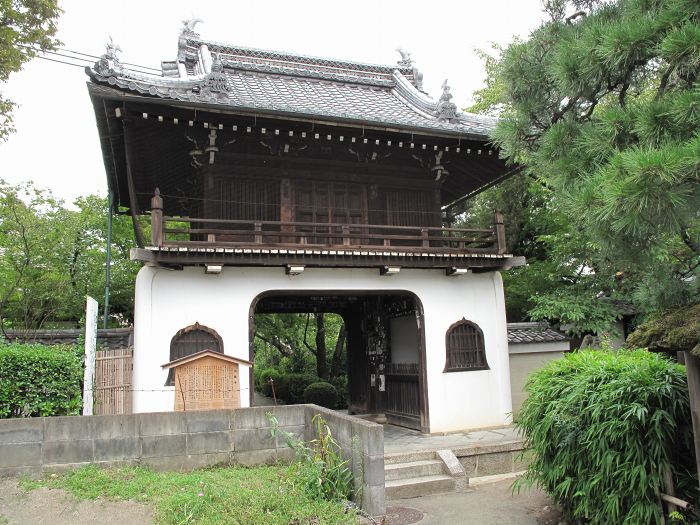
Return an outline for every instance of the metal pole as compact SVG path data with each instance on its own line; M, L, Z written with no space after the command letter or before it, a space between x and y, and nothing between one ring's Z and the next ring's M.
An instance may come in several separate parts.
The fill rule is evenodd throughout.
M111 269L111 248L112 240L113 194L110 190L108 196L108 213L107 230L106 253L105 284L105 294L103 318L103 328L108 328L109 308L110 287Z

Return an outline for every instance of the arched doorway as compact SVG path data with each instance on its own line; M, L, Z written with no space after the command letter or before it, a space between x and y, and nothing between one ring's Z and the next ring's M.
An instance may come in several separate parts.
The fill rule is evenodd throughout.
M426 432L429 428L427 385L425 365L425 345L422 303L415 294L403 291L268 291L255 298L250 307L250 360L255 364L255 316L286 313L299 314L324 312L338 314L344 320L347 346L348 413L360 415L385 415L387 422ZM251 406L253 401L251 388Z

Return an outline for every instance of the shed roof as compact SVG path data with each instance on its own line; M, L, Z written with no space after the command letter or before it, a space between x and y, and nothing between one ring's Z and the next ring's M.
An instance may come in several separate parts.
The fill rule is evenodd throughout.
M93 81L120 90L158 98L237 110L250 110L263 114L313 118L356 125L372 125L403 130L482 139L486 140L496 121L491 118L458 111L446 80L441 96L436 100L422 90L422 73L415 67L409 53L400 50L401 60L392 65L370 64L229 45L203 39L193 30L197 20L185 22L178 39L178 55L176 60L161 62L161 75L150 75L131 70L120 62L117 53L120 49L111 43L107 45L107 51L87 72Z
M570 339L560 332L553 329L547 323L529 322L521 323L508 323L507 327L509 344L545 343L550 342L560 342L567 341Z
M177 367L204 357L212 357L224 361L251 366L253 364L249 361L211 350L204 350L197 352L162 365L163 370Z

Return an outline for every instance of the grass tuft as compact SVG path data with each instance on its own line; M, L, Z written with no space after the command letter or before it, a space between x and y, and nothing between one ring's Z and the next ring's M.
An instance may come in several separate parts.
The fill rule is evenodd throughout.
M42 486L67 490L80 499L94 499L102 497L112 500L131 500L142 503L153 504L155 508L154 519L157 524L176 524L287 525L353 524L357 522L354 511L347 511L343 503L313 500L293 478L293 470L284 466L236 467L213 468L185 473L157 472L141 467L127 467L116 469L104 469L94 466L88 466L62 475L52 475L38 481L25 479L20 482L25 491Z

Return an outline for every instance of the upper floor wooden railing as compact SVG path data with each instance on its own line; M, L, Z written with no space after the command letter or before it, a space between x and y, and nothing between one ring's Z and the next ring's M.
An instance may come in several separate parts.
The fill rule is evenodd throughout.
M491 228L478 229L460 228L405 226L317 222L235 220L229 219L175 217L163 215L163 200L157 190L151 202L152 246L249 246L278 248L320 247L334 249L368 249L373 250L389 248L402 251L435 251L461 253L475 253L502 254L506 253L505 234L502 215L498 213L494 214L494 222Z

